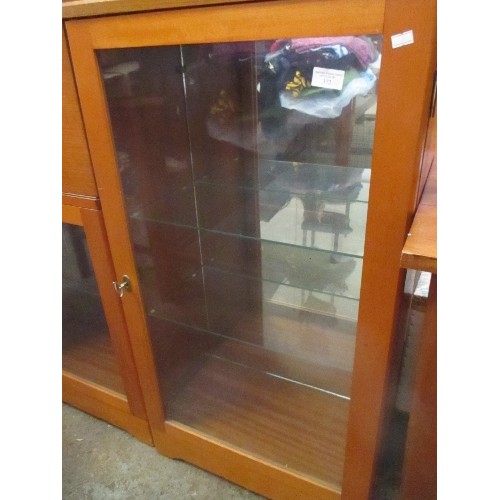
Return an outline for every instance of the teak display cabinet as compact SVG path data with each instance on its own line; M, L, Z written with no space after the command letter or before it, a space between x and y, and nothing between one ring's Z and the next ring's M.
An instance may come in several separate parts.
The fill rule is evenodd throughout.
M420 159L430 105L435 65L435 3L430 1L356 0L279 1L231 3L67 20L65 25L116 282L128 277L130 286L120 297L153 440L160 453L185 460L271 498L368 498L372 489L391 381L394 323L402 281L399 259L418 194ZM393 36L411 31L412 39L401 46Z

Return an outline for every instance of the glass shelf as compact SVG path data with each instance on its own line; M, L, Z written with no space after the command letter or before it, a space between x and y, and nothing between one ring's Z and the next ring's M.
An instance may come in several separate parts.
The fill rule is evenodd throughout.
M337 254L353 257L363 257L367 207L366 203L353 202L348 209L348 215L345 214L346 206L332 203L323 204L317 220L315 212L310 211L315 218L309 217L302 200L293 197L268 221L251 221L248 212L242 220L241 210L227 213L207 213L199 219L201 238L205 234L210 234L272 243L276 242L296 247L323 250ZM130 218L147 223L153 223L188 229L198 230L196 223L190 224L176 221L176 213L172 213L169 209L171 199L182 199L186 202L181 193L176 193L166 204L162 203L151 204L141 210L135 210ZM213 189L218 189L219 199L224 199L226 208L231 207L231 199L235 199L230 191L221 187L210 186L213 195ZM184 221L187 217L183 211L180 220ZM179 211L178 205L175 212ZM207 191L203 194L208 195Z
M272 376L280 377L291 382L303 385L348 400L352 373L352 347L354 343L354 336L350 322L339 323L338 327L327 332L326 327L309 329L305 327L291 329L289 341L300 342L309 345L299 354L279 341L278 324L284 321L294 321L289 317L283 317L278 309L271 305L270 309L274 309L274 315L264 322L260 342L252 342L244 338L239 338L236 328L244 328L250 323L256 322L244 317L236 326L233 335L219 333L209 329L193 326L164 317L161 311L154 309L148 315L152 330L162 337L168 337L172 331L181 331L187 342L196 341L197 345L202 346L206 353L233 363L239 364ZM162 342L155 337L154 342Z
M259 311L268 303L273 303L298 312L320 321L326 317L332 322L339 319L355 322L357 316L359 299L342 295L301 288L292 285L246 276L206 265L200 272L195 272L186 277L174 287L165 292L154 276L154 270L147 271L140 269L140 276L148 285L148 292L144 295L146 306L149 310L159 308L164 310L165 317L185 323L205 327L212 324L216 331L224 332L232 327L234 316L240 313L245 314Z
M171 247L158 256L169 273L171 281L175 283L174 296L180 296L187 288L191 297L201 292L206 293L207 285L214 281L216 287L238 280L245 282L245 288L259 290L265 285L270 289L280 287L291 290L294 295L301 294L321 293L322 300L333 301L335 296L355 301L359 300L362 265L362 259L343 256L322 250L298 247L271 242L240 238L203 231L199 240L197 232L194 228L174 227L172 232L160 233L161 237L171 241ZM153 249L143 248L142 252L144 256L139 267L141 275L154 274ZM300 307L297 300L292 300L290 306ZM175 269L169 270L169 265L175 262ZM200 247L204 261L200 262ZM201 291L195 293L195 287Z
M244 280L252 287L263 287L268 290L267 295L272 294L279 288L290 290L289 294L284 293L283 296L300 294L304 295L319 294L322 298L332 301L338 297L357 302L359 301L359 281L358 277L361 273L362 262L353 259L341 261L331 265L331 268L321 269L312 265L309 269L305 266L295 270L291 264L283 268L274 268L271 261L265 262L266 257L264 253L262 268L263 278L258 278L208 265L203 266L202 273L215 273L221 278L217 279L223 287L225 283L225 276L228 280L235 279ZM296 299L284 303L291 307L301 307Z
M231 186L269 193L278 194L287 194L291 196L304 196L313 192L323 199L329 201L351 201L368 202L369 173L365 173L366 168L361 168L286 161L260 159L254 169L245 169L239 177L233 178L227 174L232 165L219 165L211 171L198 178L193 179L195 186L206 184L210 185Z

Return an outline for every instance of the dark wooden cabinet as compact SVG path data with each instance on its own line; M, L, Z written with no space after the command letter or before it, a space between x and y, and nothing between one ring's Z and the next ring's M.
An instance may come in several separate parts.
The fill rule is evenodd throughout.
M369 498L386 414L397 310L403 278L399 263L402 249L417 200L421 155L432 94L435 65L435 2L423 0L402 4L394 0L280 0L271 2L229 3L66 20L65 24L104 224L114 282L128 275L131 285L120 300L139 383L154 443L160 453L185 460L271 498ZM401 46L397 41L409 31L413 38Z

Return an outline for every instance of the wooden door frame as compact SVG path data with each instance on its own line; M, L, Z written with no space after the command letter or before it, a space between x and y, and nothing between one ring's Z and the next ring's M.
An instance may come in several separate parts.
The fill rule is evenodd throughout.
M373 486L375 467L387 405L388 389L390 385L396 313L403 282L399 262L405 238L415 210L421 152L432 89L432 77L435 67L435 0L414 0L402 3L395 0L279 0L272 2L220 5L207 7L66 21L79 94L113 259L118 276L127 273L135 285L123 301L147 411L155 443L166 455L176 442L184 458L207 468L197 450L201 439L218 457L211 470L253 489L269 486L244 477L225 462L232 460L246 470L256 472L255 460L231 449L221 452L222 447L177 425L166 422L151 347L146 325L130 241L104 91L95 54L95 49L290 37L321 36L332 31L339 35L384 34L382 66L379 83L379 95L359 313L342 497L357 499L368 498ZM304 481L317 489L317 498L337 496L341 493L275 468L267 464L277 482L288 478L291 491ZM391 36L412 29L415 43L396 48L392 47Z

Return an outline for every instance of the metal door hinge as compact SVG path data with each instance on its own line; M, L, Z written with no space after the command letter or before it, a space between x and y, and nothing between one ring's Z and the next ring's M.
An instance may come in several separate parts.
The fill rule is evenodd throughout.
M130 279L127 275L123 275L122 280L120 283L116 282L113 282L113 284L115 291L119 294L120 298L123 297L125 291L130 291L131 289L131 284Z

